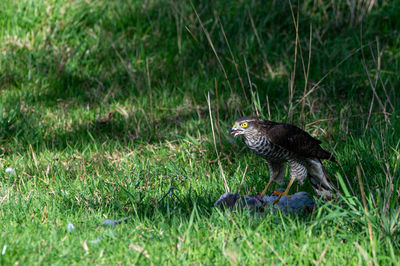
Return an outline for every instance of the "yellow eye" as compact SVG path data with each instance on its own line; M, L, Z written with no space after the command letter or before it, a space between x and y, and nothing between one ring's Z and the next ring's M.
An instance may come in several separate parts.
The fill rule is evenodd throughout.
M235 128L236 126L236 124L233 124L232 128Z
M248 125L248 123L246 122L244 122L239 125L243 128L246 128Z

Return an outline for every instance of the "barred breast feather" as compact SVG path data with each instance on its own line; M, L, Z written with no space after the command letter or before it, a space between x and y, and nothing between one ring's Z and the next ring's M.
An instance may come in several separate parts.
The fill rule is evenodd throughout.
M282 160L288 160L289 155L290 151L287 150L282 148L281 147L270 142L267 136L261 136L257 137L253 137L251 140L245 139L245 142L252 152L266 159L271 160L281 161Z

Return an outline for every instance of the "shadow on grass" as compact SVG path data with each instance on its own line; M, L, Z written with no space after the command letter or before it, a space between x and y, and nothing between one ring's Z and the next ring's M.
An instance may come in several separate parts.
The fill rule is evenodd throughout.
M83 208L100 213L104 212L115 218L122 217L131 216L142 219L151 219L161 215L166 218L174 216L178 216L183 220L188 220L194 208L196 207L200 216L204 217L208 217L215 211L214 204L219 197L214 191L203 191L202 193L186 192L175 192L170 195L162 195L155 197L150 196L146 193L139 196L133 191L120 191L120 196L113 199L104 200L100 202L87 196L80 195L76 195L72 198L61 197L62 200L58 199L57 204L61 210L75 212ZM75 197L81 198L78 203ZM122 203L122 198L128 199Z
M194 6L209 33L234 92L238 95L239 101L229 102L231 92L217 60L190 4L179 7L172 2L156 1L146 6L136 1L109 2L89 5L84 2L74 6L72 16L60 21L44 39L37 50L16 45L11 47L2 60L7 67L2 79L13 90L16 86L20 92L9 93L4 102L7 108L16 110L15 119L3 118L2 138L4 143L13 139L21 140L22 147L30 144L41 149L51 148L61 150L69 146L81 148L94 140L99 142L114 141L125 143L132 141L152 142L163 141L176 132L182 135L186 133L185 124L199 118L195 110L184 112L172 111L167 114L154 113L154 117L149 117L150 105L144 104L143 114L133 114L127 120L118 114L102 125L95 121L101 117L92 117L87 121L76 121L68 117L68 105L96 109L109 109L112 104L118 104L130 99L146 102L152 97L158 101L165 91L176 87L175 94L188 95L201 106L206 106L204 94L214 87L214 78L218 85L220 117L232 120L236 117L235 109L248 114L252 112L252 104L244 100L251 97L246 81L244 92L241 83L250 71L251 81L257 85L262 109L267 110L267 95L273 109L286 114L288 93L287 81L291 72L295 31L289 3L254 1L228 5L218 2L194 1ZM326 15L326 10L332 8L329 3L325 6L293 4L294 11L299 11L299 35L304 49L308 48L309 24L314 24L313 31L317 40L313 42L309 85L317 81L355 48L359 48L359 40L353 36L359 24L350 15L340 16L340 12L349 8L344 1L338 5L336 11ZM369 102L372 90L365 90L365 77L359 78L360 62L360 56L351 57L345 67L335 70L340 81L330 76L326 80L326 97L310 99L311 111L315 101L321 106L332 104L336 107L344 100L344 105L364 101ZM392 34L396 25L396 13L386 6L379 7L373 12L364 14L364 41L375 40L375 33L383 29L383 34ZM37 106L52 109L63 108L71 123L55 130L48 128L41 114L34 113ZM221 29L217 26L220 19L238 65L239 78ZM294 86L301 89L304 85L304 78L298 73ZM272 79L268 69L268 63L274 72L281 73ZM24 102L25 106L15 108L15 102ZM296 71L302 74L303 68L298 63ZM397 66L395 62L390 66L395 74ZM295 98L301 95L301 90L297 89ZM152 108L158 109L158 102L154 102ZM394 37L383 41L395 42ZM244 57L248 64L248 70L244 65ZM94 116L98 113L82 112ZM10 146L8 153L16 149ZM365 97L359 97L360 90ZM354 72L356 77L348 74ZM373 58L365 58L371 62Z

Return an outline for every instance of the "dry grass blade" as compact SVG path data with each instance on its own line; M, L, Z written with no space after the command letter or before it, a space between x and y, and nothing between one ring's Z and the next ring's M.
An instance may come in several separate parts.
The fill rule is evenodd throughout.
M383 50L380 50L380 44L378 36L377 38L376 36L377 54L377 61L376 59L377 69L380 71L376 71L376 78L379 78L380 83L384 93L385 93L386 98L386 102L389 104L392 111L393 113L395 110L395 109L392 103L391 98L388 94L385 83L383 82L382 77L380 74L381 73L382 59Z
M186 27L185 25L185 28L196 42L199 42L197 38L195 36L190 30L187 25Z
M327 72L318 82L314 84L312 88L304 95L303 96L301 100L308 97L311 93L315 91L322 82L324 80L341 65L345 62L351 57L360 51L365 47L369 46L374 42L369 42L369 43L362 46L356 49L347 56L342 60L334 67Z
M364 206L364 210L368 226L369 235L372 251L374 263L374 265L378 265L376 257L376 254L374 244L372 228L369 218L367 206L364 189L361 177L361 172L359 166L357 166L357 174L361 192L363 205Z
M222 71L230 89L230 90L233 95L233 90L224 67L217 53L213 43L210 36L208 32L205 28L197 12L192 3L191 3L194 11L202 29L215 55L219 65L220 65Z
M293 122L293 105L294 89L294 85L296 73L297 57L297 52L299 40L298 28L299 20L299 15L297 12L297 21L295 18L293 8L290 0L289 1L289 3L293 21L295 27L296 35L295 47L294 56L293 70L292 72L290 84L289 99L289 107L288 116L289 122Z
M314 264L318 266L319 265L320 265L326 253L326 252L328 249L330 245L329 243L328 243L322 252L319 259L318 260L318 261Z
M275 74L268 60L267 55L264 50L265 45L263 43L258 33L252 16L249 9L247 9L250 20L250 21L254 34L259 45L262 53L269 73L270 73L271 77L274 77L275 75Z
M356 242L354 243L355 245L359 250L361 254L364 258L368 266L372 266L371 260L368 257L368 255L366 251Z
M264 243L268 246L278 259L280 260L283 265L287 265L283 259L276 251L271 244L269 244L264 238L263 239L259 233L256 233L256 234L263 242Z
M235 221L231 215L229 218L234 226L235 226L237 230L240 234L245 240L248 245L251 249L254 249L253 245L251 243L248 239L247 235L242 231Z
M223 33L224 39L226 43L232 59L234 65L240 82L243 92L244 95L248 103L248 101L247 94L246 94L244 85L242 77L241 77L237 62L236 61L234 56L227 38L223 27L221 22L218 18L218 21L220 25L222 33Z
M38 172L39 172L38 163L35 153L33 149L32 145L29 145L29 147L31 151L32 157L34 161L35 166Z
M309 49L308 60L307 69L305 73L305 82L303 94L304 95L306 94L307 90L309 75L310 65L311 61L312 45L312 23L310 26ZM305 117L304 111L305 107L305 99L307 99L303 97L302 100L302 104L301 108L300 117L302 123ZM302 56L303 67L304 69L304 61Z
M148 58L147 57L145 61L146 63L146 70L147 84L149 92L150 108L151 117L153 117L153 110L152 95L152 91L150 75L149 66Z
M214 124L212 116L210 100L210 95L208 92L207 99L207 100L209 111L210 120L213 138L213 142L215 151L216 152L218 165L220 170L223 181L224 182L225 192L230 192L230 190L227 183L222 166L220 159L220 156L217 149L215 134L214 127L213 123Z
M134 244L131 244L127 247L130 249L132 249L140 253L148 259L150 258L150 256L148 252L142 247L138 245Z
M87 241L85 240L82 245L83 248L86 253L90 252L89 251L88 244L87 246Z
M396 223L398 224L394 223L393 223L390 229L390 233L393 234L397 228L398 227L400 226L400 222ZM394 217L394 221L397 221L400 214L400 208L395 215Z
M269 98L267 94L266 98L267 104L268 119L269 120L271 120L271 114L270 107Z
M255 95L253 91L252 84L250 77L249 71L246 58L244 56L244 59L248 81L252 97L252 103L253 101L255 111L257 116L260 116L258 110L255 99Z
M238 193L240 194L241 189L244 182L248 167L248 164L246 163L245 171L244 171L241 182L239 186Z
M134 72L130 63L126 63L126 62L122 57L121 55L116 48L114 42L111 42L111 45L116 54L120 61L122 65L125 69L129 76L132 83L135 84L136 82L135 78L133 72L134 74Z
M376 89L377 79L374 85L370 77L370 74L364 60L363 60L361 61L364 69L366 73L366 75L370 84L370 86L372 90L373 94L375 97L381 108L382 112L386 114L386 108L382 101L378 95L376 91ZM385 118L388 122L387 116L385 114ZM369 111L372 112L372 110ZM372 103L371 104L372 106Z

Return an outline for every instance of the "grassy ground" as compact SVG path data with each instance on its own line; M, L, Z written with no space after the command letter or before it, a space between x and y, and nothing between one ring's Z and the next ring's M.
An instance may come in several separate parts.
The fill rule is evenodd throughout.
M82 264L159 264L256 264L395 264L400 260L399 158L400 154L399 89L398 74L400 70L399 5L397 1L315 1L276 1L241 1L230 5L217 1L133 1L2 0L0 6L0 264ZM324 147L333 151L341 165L326 164L342 195L331 208L322 207L306 217L287 217L273 214L256 220L247 213L223 213L211 207L224 191L214 147L206 98L208 92L216 131L216 145L230 189L237 192L246 166L249 165L241 193L254 194L262 190L268 179L268 169L261 159L249 153L240 141L230 138L228 131L234 120L243 115L259 113L262 117L297 124L324 142ZM129 222L110 228L100 226L105 219L117 219L132 216ZM312 192L310 184L292 189ZM70 234L66 228L69 222L77 227ZM178 187L171 196L166 194L171 186ZM6 167L15 169L15 174L5 172Z

